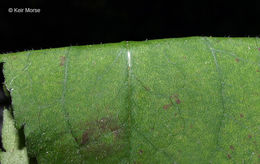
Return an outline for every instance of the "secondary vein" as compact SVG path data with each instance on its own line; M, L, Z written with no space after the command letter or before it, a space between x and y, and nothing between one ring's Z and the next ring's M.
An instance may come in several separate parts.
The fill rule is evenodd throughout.
M62 110L64 114L64 117L68 127L67 128L70 134L73 138L75 142L75 144L78 148L79 146L77 142L76 138L73 134L72 132L72 128L69 117L69 114L66 108L65 102L65 98L67 90L68 73L69 58L69 54L70 50L71 47L69 47L65 55L65 63L64 74L63 89L61 101L62 105Z
M220 136L220 132L223 125L222 126L223 122L223 119L226 112L225 104L224 99L224 89L223 74L221 69L218 63L217 56L216 58L216 53L212 47L209 40L207 38L203 38L206 43L206 44L210 50L212 55L213 56L216 67L218 74L220 86L219 88L219 92L221 97L220 98L222 109L222 113L221 113L219 126L217 132L217 136L216 134L217 140L216 145L217 149L219 148Z

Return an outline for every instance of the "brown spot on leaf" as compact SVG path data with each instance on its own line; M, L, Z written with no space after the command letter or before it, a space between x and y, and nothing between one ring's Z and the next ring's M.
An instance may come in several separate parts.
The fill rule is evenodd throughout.
M140 156L141 155L143 154L143 150L140 149L139 152Z
M143 85L144 89L149 92L150 90L150 88L146 86Z
M118 126L120 125L117 125L116 121L112 119L107 117L105 117L101 118L101 119L97 121L98 126L102 131L106 131L110 130L112 132L116 131L121 128Z
M89 140L89 132L87 131L85 131L82 136L82 140L81 143L82 145L86 144Z
M259 153L258 158L260 158L260 154Z
M248 138L251 139L252 137L252 135L248 135Z
M230 149L233 150L234 150L234 148L231 144L230 146Z
M260 48L257 49L260 51Z
M242 114L240 114L240 117L243 118L245 116Z
M65 56L60 56L60 66L63 66L65 62L66 58Z
M190 128L193 128L193 126L194 125L190 124Z
M237 61L235 62L239 62L239 59L238 58L234 59Z
M177 114L177 113L175 113L174 115L176 118Z
M86 157L90 157L95 156L99 159L103 159L110 155L114 153L119 153L123 151L124 151L125 146L126 142L124 142L124 138L126 130L125 128L121 128L117 117L107 116L100 119L93 120L93 119L81 124L81 125L85 127L82 135L79 142L79 145L85 153ZM112 137L112 141L107 142L103 140L103 136L107 136L108 135Z
M257 68L256 72L260 72L259 68L258 70Z
M176 99L176 103L179 104L181 103L180 99Z
M231 155L229 153L227 156L228 159L231 159Z
M164 108L165 110L171 107L172 106L171 102L170 104L167 104L163 106L163 110Z

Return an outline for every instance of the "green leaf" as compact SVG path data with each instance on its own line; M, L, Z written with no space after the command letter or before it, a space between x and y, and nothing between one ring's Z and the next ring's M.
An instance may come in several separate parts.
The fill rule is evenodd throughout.
M4 71L7 87L11 92L14 114L17 128L24 126L27 148L29 157L36 157L39 164L60 163L76 164L83 163L99 164L154 163L170 164L180 163L260 163L260 55L258 38L227 38L191 37L185 38L156 40L139 42L126 42L86 46L80 46L43 50L31 51L2 55L0 61L5 62Z
M27 164L28 162L28 160L26 148L19 149L19 138L18 132L15 128L14 124L14 120L13 120L11 115L9 111L5 110L4 111L4 116L3 114L4 119L3 130L2 128L3 137L2 135L3 141L3 145L6 150L6 152L0 152L0 160L2 164Z

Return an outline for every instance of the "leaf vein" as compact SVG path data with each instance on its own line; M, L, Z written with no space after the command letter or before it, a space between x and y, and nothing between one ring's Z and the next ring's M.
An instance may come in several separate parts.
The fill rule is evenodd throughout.
M65 129L68 129L68 133L71 135L75 142L75 144L79 149L79 145L78 145L76 137L74 136L72 130L72 126L70 122L69 116L69 112L66 109L65 99L67 91L68 72L69 61L69 57L70 49L72 47L69 47L65 55L65 64L64 73L63 88L61 100L62 110L64 115L65 121L67 124L68 128Z
M220 145L220 140L221 130L223 126L224 117L226 112L225 104L224 99L224 89L223 74L217 59L216 53L212 46L211 47L210 41L206 38L204 37L203 39L210 50L211 52L212 57L213 55L215 65L216 65L217 72L219 80L219 91L221 104L222 108L222 112L220 118L220 120L216 135L217 140L216 144L216 148L215 152L219 149Z

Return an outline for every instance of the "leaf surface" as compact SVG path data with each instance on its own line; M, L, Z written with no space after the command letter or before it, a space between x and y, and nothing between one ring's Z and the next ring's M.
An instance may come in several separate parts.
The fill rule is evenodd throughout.
M68 47L55 49L32 51L2 55L0 61L5 62L4 69L6 84L11 92L15 119L17 128L24 126L27 148L29 157L36 157L39 163L76 163L106 164L115 163L161 163L165 164L180 163L256 163L260 161L260 55L258 38L227 38L189 37L191 38L168 39L139 42L124 42L113 44Z

